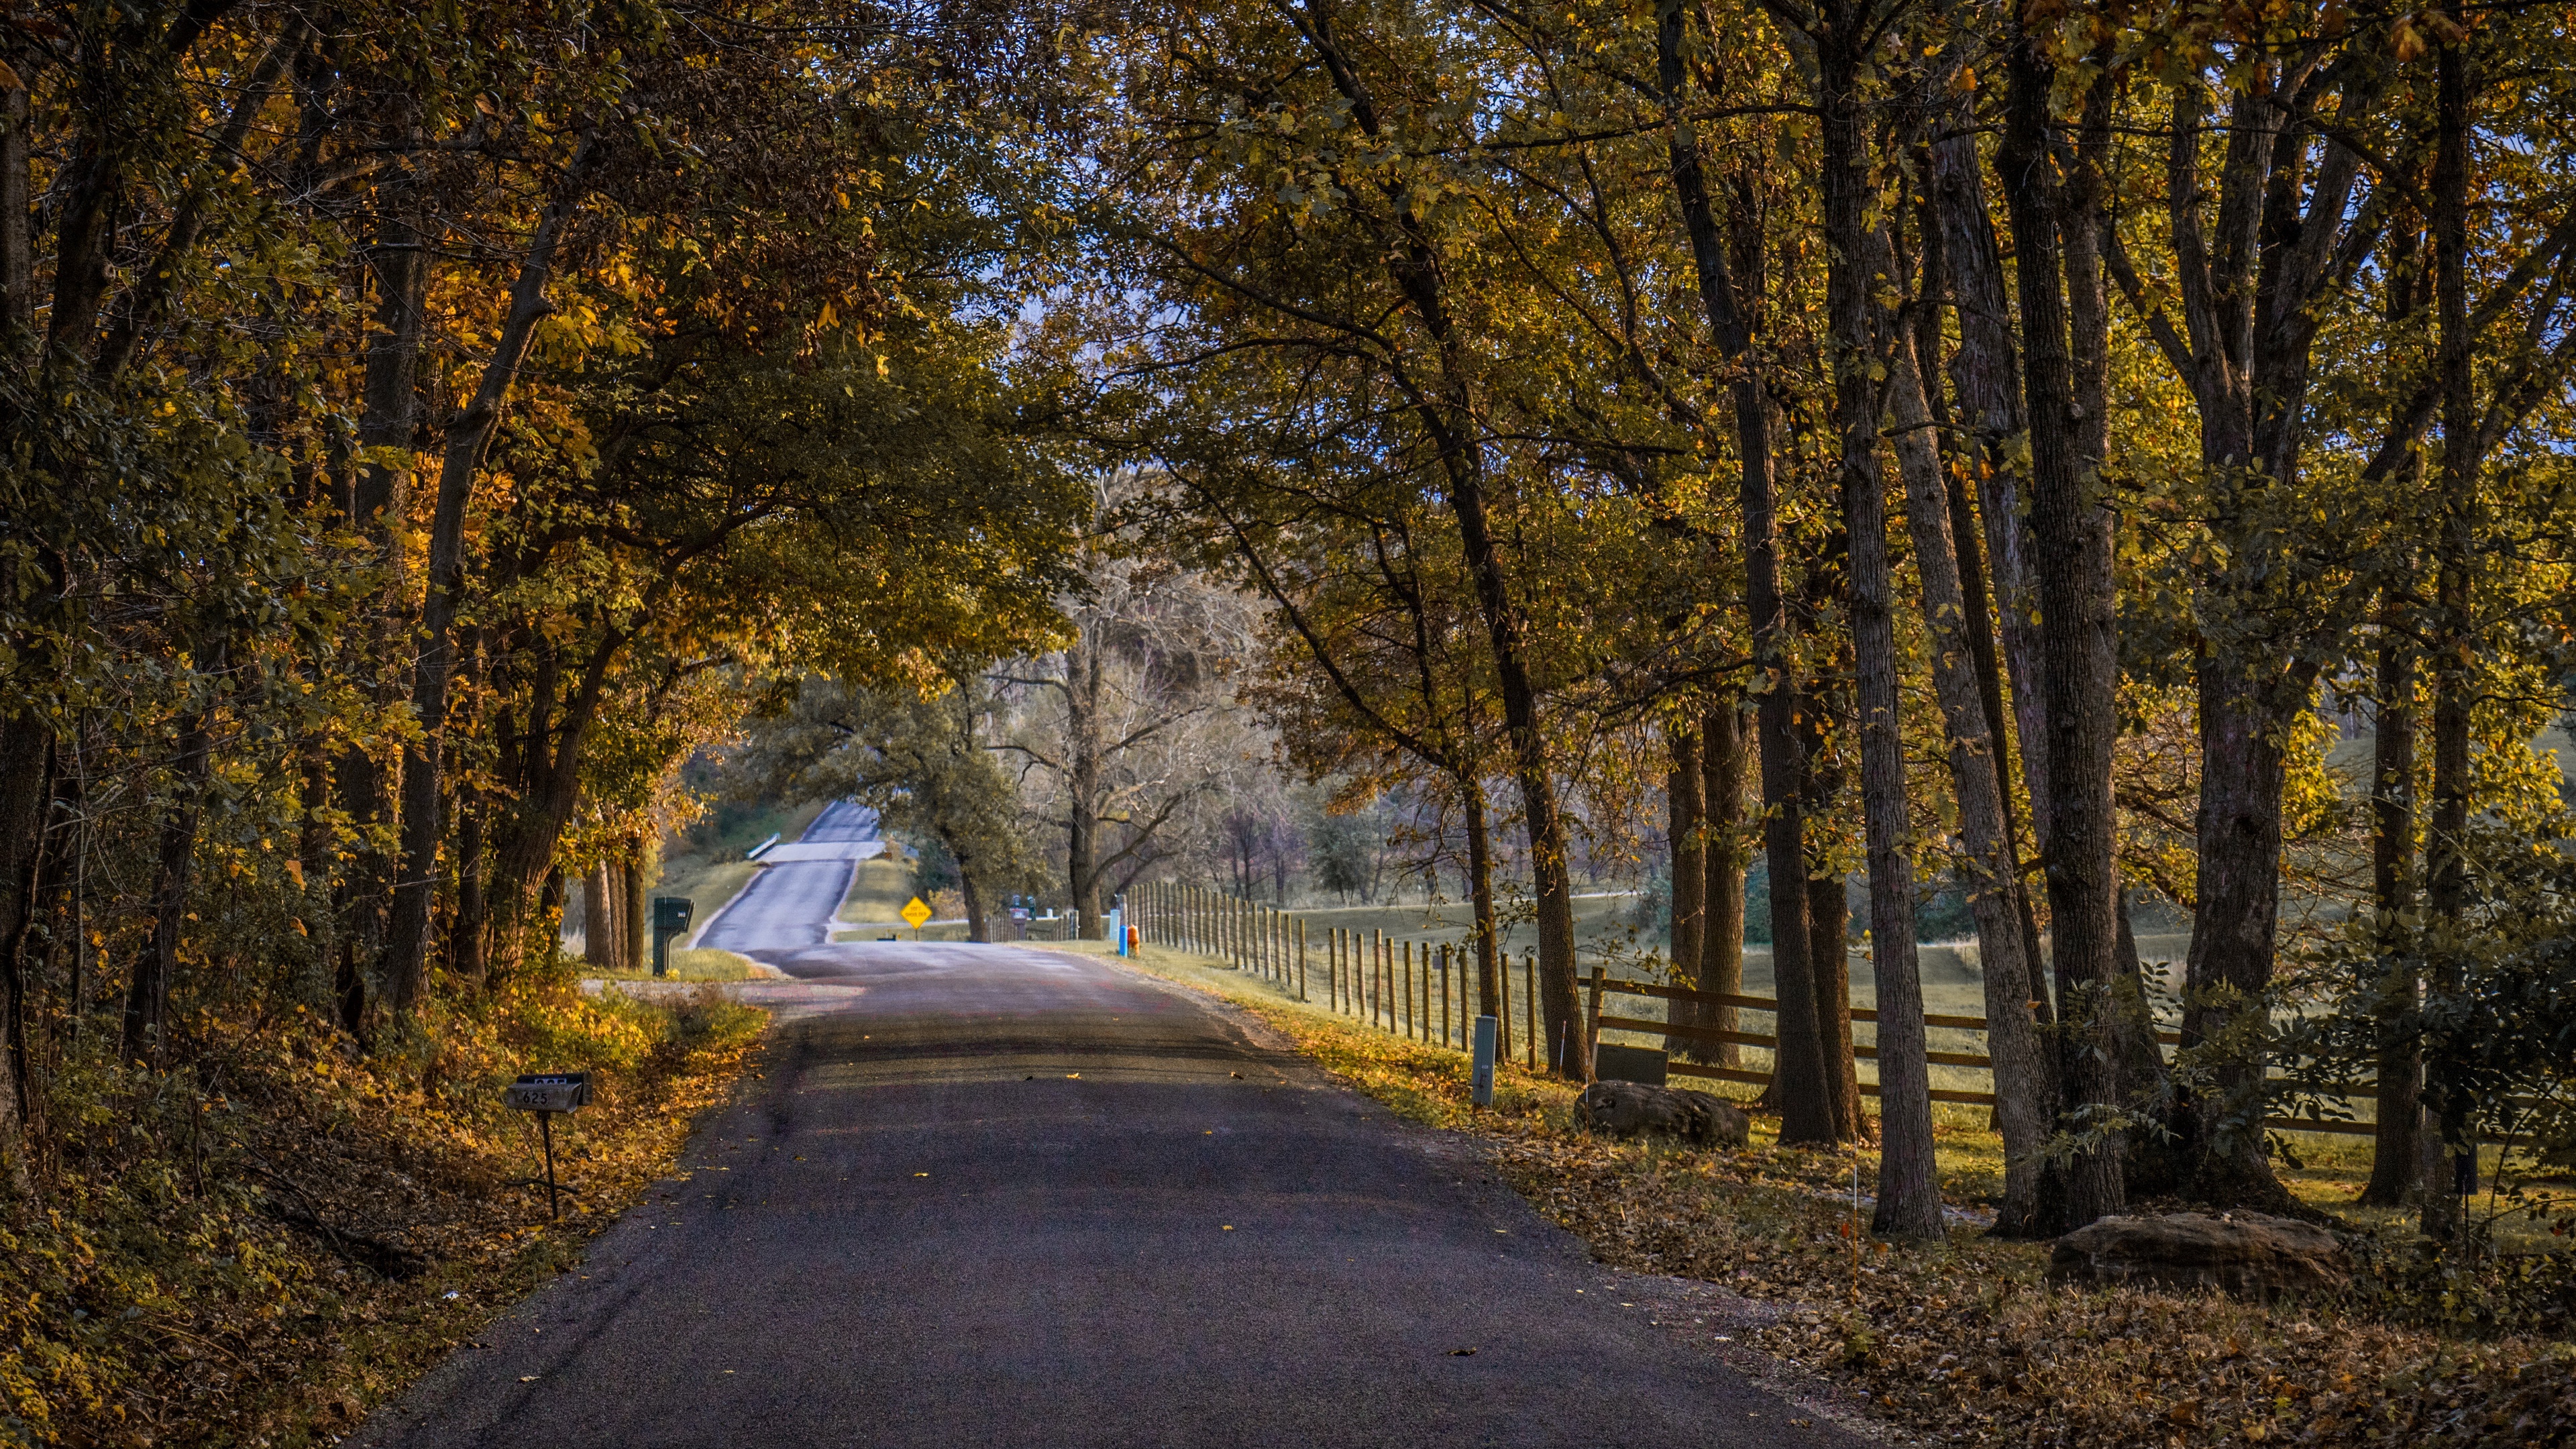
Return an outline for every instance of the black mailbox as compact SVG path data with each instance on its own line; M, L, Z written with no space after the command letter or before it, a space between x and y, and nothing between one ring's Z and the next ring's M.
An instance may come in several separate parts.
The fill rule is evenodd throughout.
M668 974L668 943L671 937L686 933L690 927L694 905L690 898L676 897L653 897L652 902L652 916L654 959L654 974L657 978Z

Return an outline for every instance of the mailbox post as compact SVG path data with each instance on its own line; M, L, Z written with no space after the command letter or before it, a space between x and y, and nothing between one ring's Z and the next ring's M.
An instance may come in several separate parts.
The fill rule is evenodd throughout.
M536 1112L540 1121L551 1219L559 1217L558 1191L551 1145L550 1119L558 1112L571 1112L591 1101L591 1091L587 1072L526 1074L518 1077L505 1091L505 1105L512 1109Z
M693 902L690 898L674 897L653 897L652 904L653 948L654 952L653 974L657 977L668 976L668 942L673 936L684 934L689 930L693 914Z

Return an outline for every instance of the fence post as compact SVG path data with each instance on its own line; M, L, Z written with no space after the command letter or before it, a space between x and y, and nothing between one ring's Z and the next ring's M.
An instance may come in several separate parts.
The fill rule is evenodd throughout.
M1371 928L1371 991L1372 999L1371 1024L1390 1030L1388 978L1392 975L1388 944L1383 928Z
M1302 916L1297 919L1296 978L1298 999L1302 1002L1307 1001L1307 924Z
M1584 1075L1588 1080L1594 1073L1594 1064L1596 1060L1601 1003L1607 967L1597 962L1592 969L1584 1046Z
M1440 987L1440 1042L1445 1048L1450 1042L1451 995L1450 980L1450 947L1445 941L1438 948Z
M1535 976L1535 953L1525 952L1523 965L1525 989L1524 1041L1527 1069L1534 1074L1540 1070L1540 1039L1543 1035L1542 1021L1536 1003Z

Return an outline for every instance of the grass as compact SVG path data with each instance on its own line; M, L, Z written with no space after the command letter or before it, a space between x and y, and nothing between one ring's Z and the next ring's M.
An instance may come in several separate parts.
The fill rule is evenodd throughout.
M673 948L669 954L669 979L687 982L720 983L757 979L771 974L746 957L724 950ZM633 981L656 979L649 966L641 970L600 971L585 965L581 974L586 979Z
M1848 1188L1855 1165L1865 1186L1877 1168L1871 1151L1780 1148L1772 1122L1758 1117L1747 1149L1706 1151L1598 1138L1574 1126L1570 1086L1506 1067L1491 1110L1470 1106L1465 1055L1368 1029L1209 958L1149 948L1134 965L1252 1010L1323 1066L1407 1119L1480 1138L1505 1179L1614 1268L1715 1282L1748 1302L1734 1333L1779 1358L1865 1396L1874 1413L1915 1435L1961 1443L2096 1446L2535 1444L2576 1442L2576 1343L2501 1335L2474 1342L2413 1326L2388 1303L2355 1296L2266 1306L2212 1296L2051 1287L2044 1281L2047 1245L1996 1241L1958 1227L1938 1246L1901 1250L1868 1240ZM1935 1127L1943 1196L1959 1205L1991 1193L2000 1165L1994 1134L1954 1121ZM2337 1143L2285 1175L2300 1194L2346 1207L2355 1182L2352 1144ZM2457 1275L2439 1287L2438 1311L2480 1287ZM1096 942L1053 947L1100 955Z
M857 925L901 925L900 909L915 893L911 863L889 854L859 863L837 917L841 922Z

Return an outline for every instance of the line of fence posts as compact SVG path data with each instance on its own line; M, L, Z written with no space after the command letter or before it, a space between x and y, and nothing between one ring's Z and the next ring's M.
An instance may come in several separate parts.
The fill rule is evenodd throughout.
M1414 941L1399 941L1382 928L1326 927L1319 942L1310 942L1308 922L1279 909L1205 887L1153 882L1144 893L1148 939L1172 948L1214 957L1310 999L1310 951L1320 952L1327 1009L1408 1039L1467 1048L1474 1027L1468 985L1471 958L1466 943L1421 943L1418 977ZM1499 952L1499 996L1493 1003L1499 1057L1508 1059L1517 1044L1528 1070L1539 1067L1535 956L1525 952L1517 970L1509 952ZM1598 1044L1602 971L1596 967L1592 1007L1585 1031L1586 1049ZM1520 1002L1513 1002L1514 975L1519 976Z
M1399 943L1384 930L1328 926L1318 944L1328 1009L1409 1039L1431 1042L1433 977L1438 984L1438 1042L1467 1050L1475 1019L1468 1006L1469 944L1423 942L1418 996L1413 941ZM1308 998L1309 940L1307 920L1272 908L1200 887L1157 884L1146 895L1150 938L1175 948L1219 957ZM1617 1016L1605 1009L1605 997L1661 998L1671 1006L1701 1005L1776 1015L1777 1000L1609 978L1605 966L1595 963L1588 976L1581 1049L1592 1055L1605 1029L1718 1045L1775 1048L1776 1035L1728 1026ZM1525 952L1516 972L1509 953L1498 953L1500 995L1495 1004L1498 1060L1510 1058L1516 1039L1527 1070L1539 1068L1535 956ZM1731 1065L1673 1061L1669 1073L1753 1084L1768 1083L1769 1072ZM2368 1135L2371 1123L2272 1117L2269 1128ZM1928 1063L1990 1072L1992 1060L1982 1052L1930 1050ZM1983 1033L1983 1018L1925 1013L1926 1027ZM1992 1105L1992 1092L1935 1087L1932 1100L1968 1105ZM1855 1058L1874 1061L1878 1048L1866 1042L1855 1047ZM1875 1024L1876 1010L1854 1007L1854 1022ZM2376 1093L2359 1087L2343 1094L2351 1100L2373 1099ZM1517 1011L1512 997L1515 973L1522 989ZM2159 1029L2158 1038L2171 1045L2179 1034ZM1877 1095L1877 1083L1861 1083L1863 1095Z

